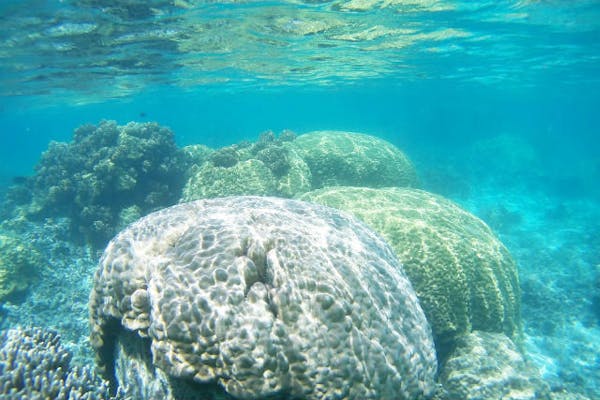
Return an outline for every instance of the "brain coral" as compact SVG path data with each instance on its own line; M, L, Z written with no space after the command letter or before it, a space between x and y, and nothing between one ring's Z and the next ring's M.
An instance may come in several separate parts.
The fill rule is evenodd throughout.
M28 182L32 195L29 207L31 213L46 216L69 216L73 222L74 234L83 236L91 242L103 245L115 234L119 213L125 208L135 205L145 214L153 210L177 202L184 182L184 156L176 146L173 133L155 123L131 123L120 127L113 121L103 121L97 126L85 125L76 129L72 143L52 142L36 166L36 173Z
M316 131L298 136L290 145L304 160L311 169L313 188L342 185L370 187L399 186L416 186L417 182L416 173L412 164L405 154L388 142L373 136L358 133L335 131Z
M137 333L135 337L148 343L154 365L171 376L221 387L235 398L372 399L414 399L431 394L436 367L436 359L430 329L413 290L392 251L382 239L353 217L330 208L294 200L251 196L202 200L177 205L149 215L129 226L109 243L95 275L90 302L91 342L97 352L100 365L107 371L115 368L113 332L123 330Z
M508 251L484 222L444 198L424 191L407 188L386 188L378 189L347 187L335 187L307 193L300 198L350 212L365 222L387 240L402 263L416 291L422 306L432 326L438 352L444 353L457 335L468 332L472 329L505 333L512 338L518 339L521 331L520 308L520 291L516 266Z

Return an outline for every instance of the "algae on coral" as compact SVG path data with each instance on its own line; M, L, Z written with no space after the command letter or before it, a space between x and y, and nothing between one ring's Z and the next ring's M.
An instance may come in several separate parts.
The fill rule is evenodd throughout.
M373 187L398 186L416 186L417 180L415 169L406 155L396 147L390 143L377 137L359 133L336 131L315 131L300 135L297 139L290 143L291 148L295 149L308 165L312 174L312 189L339 185Z
M385 188L379 189L352 187L333 187L302 194L301 199L319 203L352 213L384 237L395 251L414 287L434 332L438 353L443 354L448 350L455 338L474 329L485 331L502 332L519 342L521 334L520 291L516 265L508 251L484 222L443 197L420 190L407 188Z
M222 197L236 195L255 195L278 196L288 198L307 191L311 189L311 173L308 166L290 144L296 136L290 131L284 131L278 139L273 132L268 131L261 134L256 142L242 142L216 150L207 157L204 163L192 166L188 173L189 177L183 191L181 202L207 198Z

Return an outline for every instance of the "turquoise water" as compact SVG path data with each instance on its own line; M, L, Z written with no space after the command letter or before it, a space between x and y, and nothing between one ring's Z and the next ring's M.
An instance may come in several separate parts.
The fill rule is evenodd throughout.
M415 165L421 188L452 200L486 222L511 252L519 267L526 352L556 398L565 393L600 399L600 128L600 4L596 1L480 1L390 0L256 2L218 1L2 1L0 14L0 193L36 172L35 166L51 141L71 142L75 128L102 120L154 122L172 129L177 147L199 143L216 149L245 140L256 141L262 131L288 129L298 134L327 129L360 132L380 137L404 151ZM26 290L0 304L0 328L31 324L57 329L78 360L88 360L87 298L99 251L67 240L68 221L56 220L30 221L20 234L39 241L40 251L53 267ZM9 214L3 213L3 231L9 231Z

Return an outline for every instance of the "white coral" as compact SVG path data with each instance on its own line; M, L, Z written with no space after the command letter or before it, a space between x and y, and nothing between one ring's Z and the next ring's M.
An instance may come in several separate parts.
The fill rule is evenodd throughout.
M348 215L330 208L298 201L263 197L230 197L181 204L147 216L120 233L107 247L96 275L90 305L93 344L100 354L106 350L109 320L116 318L125 328L151 338L152 363L171 376L192 379L204 383L219 383L228 393L240 398L257 398L274 395L312 399L413 399L428 395L433 391L436 362L431 332L412 287L388 245L364 225Z

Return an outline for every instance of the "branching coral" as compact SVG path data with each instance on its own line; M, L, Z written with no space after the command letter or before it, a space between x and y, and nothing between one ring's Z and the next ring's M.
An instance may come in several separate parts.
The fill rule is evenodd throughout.
M27 206L29 214L45 216L61 215L72 218L74 234L83 236L91 242L102 245L115 233L115 227L119 225L118 216L126 207L137 206L143 214L175 202L179 197L184 178L184 154L176 148L172 132L154 123L131 123L119 127L115 122L103 121L98 126L86 125L76 129L72 143L51 143L36 167L36 173L27 183L32 195Z
M71 365L72 354L60 344L60 338L55 332L38 328L23 329L17 328L0 333L0 397L7 400L40 399L68 400L72 399L85 400L95 400L110 399L108 384L87 367L76 367Z

